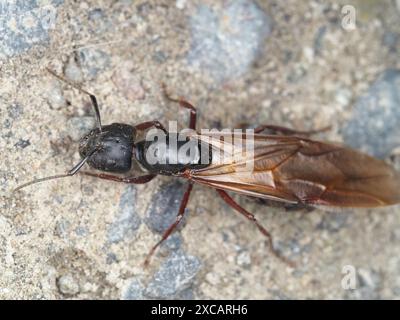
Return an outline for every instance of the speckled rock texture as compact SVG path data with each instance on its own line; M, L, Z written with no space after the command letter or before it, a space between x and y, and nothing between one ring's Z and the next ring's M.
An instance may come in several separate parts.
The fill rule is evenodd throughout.
M253 225L226 205L212 189L195 185L182 226L157 252L148 268L142 267L145 257L165 229L174 221L186 182L163 176L143 185L129 185L101 180L81 175L31 186L16 193L11 192L17 185L38 177L66 172L79 160L78 141L94 124L90 102L87 96L61 82L47 72L49 68L80 84L97 97L104 123L123 122L132 124L157 119L167 125L169 120L177 120L182 128L188 125L188 113L163 98L161 87L163 81L174 95L183 96L199 108L198 128L232 128L241 123L282 125L303 130L333 125L331 131L321 134L317 138L347 144L381 158L400 169L400 1L382 0L325 1L229 0L180 0L60 1L56 0L0 1L0 299L385 299L400 299L400 206L367 210L332 210L318 208L310 212L269 207L251 199L235 196L239 203L254 214L273 236L277 250L297 263L292 269L270 254L266 240ZM344 266L352 266L356 285L351 288L343 286ZM355 10L355 24L349 28L348 11L341 11L346 4Z

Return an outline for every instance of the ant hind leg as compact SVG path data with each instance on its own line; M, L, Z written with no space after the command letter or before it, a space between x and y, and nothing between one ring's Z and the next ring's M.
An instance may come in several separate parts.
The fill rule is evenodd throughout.
M295 266L294 262L283 256L274 248L272 235L257 221L254 215L243 208L237 203L224 191L220 189L216 189L216 190L224 201L230 206L237 211L243 215L248 219L253 222L262 234L267 237L268 241L268 244L271 251L275 256L288 265L293 268L295 267Z
M152 248L148 254L144 262L144 266L146 267L149 265L151 258L155 252L158 247L173 233L179 224L182 219L183 219L191 191L192 191L193 184L190 181L184 194L175 222L171 224L162 236L161 240L156 243Z
M274 134L293 135L306 136L306 137L323 132L330 131L333 127L329 126L319 129L314 130L302 131L292 129L281 126L271 125L261 125L254 129L254 133L258 134L266 130L270 131Z

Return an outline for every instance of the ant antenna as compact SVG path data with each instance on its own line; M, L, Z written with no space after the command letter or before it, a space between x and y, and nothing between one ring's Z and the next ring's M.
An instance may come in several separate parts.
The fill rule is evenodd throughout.
M21 185L14 189L13 192L16 192L30 185L32 185L41 182L55 179L69 177L75 175L81 168L96 150L95 150L87 156L79 161L72 169L65 174L63 174L55 175L37 179Z
M90 98L92 103L93 108L94 110L98 129L99 127L100 132L102 132L101 118L97 101L96 97L92 94L82 88L78 85L67 79L59 75L52 70L48 68L46 68L47 71L54 76L60 80L64 82L83 93L89 95Z

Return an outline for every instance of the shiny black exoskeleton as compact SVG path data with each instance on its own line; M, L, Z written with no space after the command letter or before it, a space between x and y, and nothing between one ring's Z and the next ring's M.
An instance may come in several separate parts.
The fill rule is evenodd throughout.
M164 175L173 175L186 178L188 182L179 207L175 221L165 230L160 241L153 246L146 258L145 265L147 265L155 251L176 229L184 217L189 198L193 188L193 172L206 168L214 161L218 159L218 154L212 159L213 154L209 144L196 140L195 135L190 138L179 139L177 134L167 132L159 121L148 121L132 126L118 123L102 126L99 108L96 97L88 91L60 76L53 71L48 69L51 74L83 93L89 96L92 104L96 120L96 128L92 130L80 140L79 149L81 160L72 167L68 172L36 179L18 186L13 190L16 192L28 186L41 182L73 176L81 170L85 163L102 172L96 173L81 171L85 175L118 182L133 184L143 184L149 182L159 174ZM259 224L254 216L243 208L228 195L225 190L231 190L226 183L226 189L222 183L217 190L220 197L229 205L254 223L257 227L269 240L269 246L273 253L284 261L290 263L273 248L272 238L268 231ZM170 101L179 103L179 106L189 111L189 129L196 130L196 108L184 99L174 99L169 96L163 84L164 96ZM152 127L160 130L165 134L163 139L138 139L136 132L144 132ZM140 175L131 171L135 160L147 173ZM107 172L120 173L125 175L116 175L103 172ZM239 183L241 178L235 177ZM214 186L210 181L209 185Z
M136 159L144 169L151 173L165 175L173 175L183 171L186 169L199 169L207 167L211 162L212 158L212 154L208 144L195 141L190 142L188 138L182 141L178 139L176 134L167 134L165 140L161 141L141 141L136 144Z
M162 139L158 139L148 141L144 140L134 143L136 136L136 129L132 126L126 124L114 123L110 125L102 126L102 131L98 128L93 129L81 139L79 147L79 152L82 158L88 157L87 162L92 168L106 172L125 173L130 171L132 167L133 159L137 160L140 166L151 174L172 175L183 171L186 169L198 169L206 167L211 163L212 155L208 144L202 143L195 141L190 142L189 138L180 141L177 134L164 133L160 130L159 132Z
M90 166L98 170L110 172L121 173L127 172L131 169L135 135L136 131L134 127L129 125L117 123L114 123L110 125L102 126L102 131L98 128L93 129L80 140L79 151L82 158L84 158L90 155L87 162Z

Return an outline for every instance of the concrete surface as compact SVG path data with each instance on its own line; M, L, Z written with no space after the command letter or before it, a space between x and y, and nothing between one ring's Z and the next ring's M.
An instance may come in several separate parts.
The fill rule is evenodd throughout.
M184 182L162 177L142 186L129 186L81 176L39 184L12 195L10 191L17 185L34 178L67 171L78 161L77 141L93 124L88 98L55 79L44 70L48 67L80 83L98 97L104 123L121 121L133 124L148 120L177 120L185 127L188 115L163 99L159 84L164 81L172 92L185 97L199 107L199 128L231 127L242 122L254 124L269 123L304 129L333 125L333 129L319 138L346 143L381 157L399 168L400 2L391 0L345 1L194 0L88 1L33 0L29 1L0 1L0 211L0 299L142 299L165 298L187 299L206 298L300 299L308 298L363 299L400 299L400 207L371 210L315 210L308 213L267 207L251 199L236 197L242 205L254 213L273 235L277 249L298 263L293 270L269 254L265 240L255 227L224 204L211 190L196 185L189 204L187 217L182 227L158 252L148 269L141 267L146 254L175 216ZM344 30L342 6L352 4L356 11L356 29ZM343 290L343 266L355 267L355 290Z

